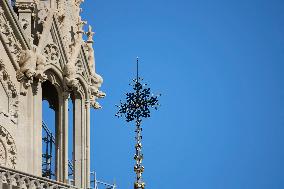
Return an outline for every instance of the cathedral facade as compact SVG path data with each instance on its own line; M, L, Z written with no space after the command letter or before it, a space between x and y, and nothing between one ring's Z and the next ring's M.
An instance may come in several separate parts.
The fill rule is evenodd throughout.
M80 6L83 0L0 0L0 7L0 188L25 188L29 189L38 188L90 188L90 108L100 109L97 98L103 98L106 94L99 90L103 81L102 77L96 73L93 43L93 37L94 33L91 26L85 26L87 22L82 20L80 14L82 10ZM43 100L47 101L55 113L55 131L53 140L55 149L54 155L55 160L53 177L43 170L43 159L49 159L43 155L43 145L42 141L43 125L42 114ZM68 160L68 124L68 99L72 99L74 115L73 120L73 158ZM70 163L72 168L72 183L70 179Z

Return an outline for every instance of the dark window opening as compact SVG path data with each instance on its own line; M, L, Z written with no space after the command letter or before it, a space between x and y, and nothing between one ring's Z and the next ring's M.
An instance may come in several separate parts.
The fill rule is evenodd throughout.
M58 122L58 107L59 103L58 98L58 94L56 88L48 81L47 81L42 84L42 120L43 118L42 127L42 176L47 178L56 180L56 156L57 156L56 152L56 148L57 144L56 137Z

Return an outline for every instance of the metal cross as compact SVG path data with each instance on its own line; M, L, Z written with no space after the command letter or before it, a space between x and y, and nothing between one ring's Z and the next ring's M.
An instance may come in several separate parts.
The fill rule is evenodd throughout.
M144 171L144 167L142 164L143 157L142 150L142 130L141 125L142 119L150 117L150 109L153 108L157 110L159 106L158 99L159 95L154 96L150 91L150 88L147 87L147 84L142 84L143 79L139 77L139 61L137 56L137 68L136 79L134 79L132 84L134 92L126 93L126 102L121 102L120 100L120 105L116 105L119 109L116 115L118 117L122 117L124 116L127 122L135 121L136 125L136 131L135 129L136 134L135 141L136 141L135 148L135 153L134 158L136 162L134 168L136 175L136 180L134 184L134 189L145 189L145 184L142 179L142 174Z

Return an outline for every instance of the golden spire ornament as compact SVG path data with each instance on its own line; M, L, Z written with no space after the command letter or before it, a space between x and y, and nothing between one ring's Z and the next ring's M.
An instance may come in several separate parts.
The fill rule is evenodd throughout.
M135 127L136 125L135 134L136 132L135 140L136 144L135 145L135 153L134 158L135 162L134 171L136 174L136 179L134 183L134 189L145 189L145 183L142 178L142 175L144 171L144 167L142 164L143 157L142 148L142 126L141 128L142 119L150 117L150 109L152 108L156 109L160 106L158 102L158 98L160 95L155 96L150 92L150 88L147 87L147 84L142 84L143 79L139 77L139 60L137 56L136 66L137 70L136 71L136 79L134 79L132 84L134 92L126 93L126 102L120 102L120 105L116 105L119 109L116 115L118 117L125 117L127 122L135 121Z

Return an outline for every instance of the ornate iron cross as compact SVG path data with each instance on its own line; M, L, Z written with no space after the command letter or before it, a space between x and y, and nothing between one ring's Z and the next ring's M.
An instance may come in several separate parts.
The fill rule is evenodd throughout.
M136 79L133 79L133 83L129 85L133 86L134 92L126 93L126 102L121 102L120 100L120 105L116 105L119 109L116 115L118 117L122 117L124 116L127 122L135 121L136 125L136 131L135 129L136 134L135 141L136 141L135 148L135 153L134 158L136 162L134 168L136 175L136 180L134 184L134 189L145 189L145 183L142 179L142 174L144 171L144 167L142 164L143 157L142 150L142 126L141 128L142 119L150 117L150 109L153 108L157 110L159 106L158 99L159 95L154 96L151 92L147 85L142 83L143 79L139 77L139 62L137 56L137 68Z

